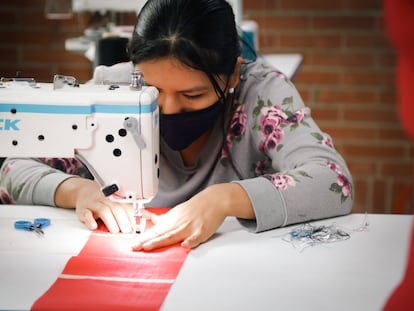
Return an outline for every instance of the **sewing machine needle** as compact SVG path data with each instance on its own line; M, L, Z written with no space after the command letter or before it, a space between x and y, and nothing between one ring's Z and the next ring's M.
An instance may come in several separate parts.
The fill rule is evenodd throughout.
M139 217L140 221L139 222L139 229L135 230L139 233L144 233L144 232L146 228L146 219L143 214L143 202L140 200L136 201L134 201L133 204L135 212L135 215Z

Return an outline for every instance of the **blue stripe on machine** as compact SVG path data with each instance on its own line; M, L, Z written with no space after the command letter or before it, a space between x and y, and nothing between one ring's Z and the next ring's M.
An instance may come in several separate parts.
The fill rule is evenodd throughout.
M106 113L119 114L132 113L136 114L143 113L152 113L156 108L158 104L156 100L153 103L145 105L132 105L110 104L75 105L58 105L36 104L24 104L20 103L18 104L0 103L0 112L9 112L14 109L19 113L33 113L56 114L84 114L88 115L94 113Z

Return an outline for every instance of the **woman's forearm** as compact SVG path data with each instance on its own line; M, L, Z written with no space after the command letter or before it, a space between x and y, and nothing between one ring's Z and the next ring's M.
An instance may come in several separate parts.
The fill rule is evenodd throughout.
M65 180L60 184L56 190L55 195L55 202L56 206L64 208L75 208L79 196L87 195L91 195L99 191L99 185L95 181L79 177L73 177Z

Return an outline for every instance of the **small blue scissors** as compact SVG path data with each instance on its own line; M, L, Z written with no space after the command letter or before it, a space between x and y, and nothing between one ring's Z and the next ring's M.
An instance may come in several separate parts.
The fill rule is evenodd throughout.
M15 229L30 231L33 231L39 235L43 235L44 231L41 229L48 226L52 223L51 222L49 218L35 218L33 222L21 220L15 222L14 225Z

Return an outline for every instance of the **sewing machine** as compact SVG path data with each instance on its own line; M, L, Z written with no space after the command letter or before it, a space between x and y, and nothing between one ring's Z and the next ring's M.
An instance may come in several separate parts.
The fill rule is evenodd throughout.
M136 203L151 199L158 190L159 164L159 129L158 90L153 87L141 86L139 74L134 73L131 80L131 85L106 85L78 84L75 78L56 75L52 83L38 83L33 79L3 79L0 83L0 157L76 157L87 167L101 187L104 194L116 200Z

